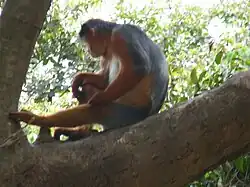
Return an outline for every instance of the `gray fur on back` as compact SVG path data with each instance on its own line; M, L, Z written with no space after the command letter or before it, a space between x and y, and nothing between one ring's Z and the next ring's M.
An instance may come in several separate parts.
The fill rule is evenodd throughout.
M133 25L127 24L118 25L113 29L113 33L119 33L123 38L126 42L126 44L130 54L134 60L133 62L136 73L142 75L153 74L154 77L152 90L151 94L152 106L150 111L150 115L157 113L160 109L167 95L168 84L169 80L168 75L168 66L166 61L165 56L161 49L138 27Z

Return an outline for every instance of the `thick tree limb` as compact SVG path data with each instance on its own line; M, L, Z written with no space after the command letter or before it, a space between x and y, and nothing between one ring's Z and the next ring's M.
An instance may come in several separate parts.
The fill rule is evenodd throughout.
M1 122L0 127L0 143L10 134L18 130L16 125L7 126L8 122L7 116L10 110L15 111L17 110L17 106L21 91L22 86L25 79L30 60L36 40L39 34L44 21L45 17L50 6L51 0L12 0L6 2L3 8L0 18L0 86L0 116Z
M143 122L129 127L105 133L99 136L89 138L75 143L61 144L45 144L32 148L24 148L16 155L12 155L5 159L6 162L0 166L0 182L1 186L43 186L52 186L117 187L163 187L167 186L172 187L180 187L194 180L206 171L215 167L227 160L232 159L250 150L250 117L249 113L250 99L250 70L236 75L220 87L195 98L187 103L178 107L149 118Z

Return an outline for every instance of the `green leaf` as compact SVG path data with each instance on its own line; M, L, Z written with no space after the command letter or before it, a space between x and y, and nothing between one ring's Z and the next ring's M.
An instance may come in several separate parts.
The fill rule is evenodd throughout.
M223 55L223 51L221 51L218 53L217 54L215 58L215 60L216 64L220 64L221 62L222 57Z
M246 65L250 66L250 60L246 60L245 63Z
M235 160L235 165L237 169L241 172L244 172L244 159L241 157Z
M192 68L194 69L191 71L190 79L191 78L192 83L197 84L198 83L197 72L196 68Z
M199 81L201 81L205 76L207 72L208 71L203 71L199 76Z

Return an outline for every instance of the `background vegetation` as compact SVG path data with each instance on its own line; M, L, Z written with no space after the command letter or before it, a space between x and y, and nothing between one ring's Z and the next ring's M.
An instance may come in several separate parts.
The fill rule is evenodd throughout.
M206 91L218 86L236 72L248 69L250 62L250 2L246 0L242 0L235 2L224 1L217 5L206 9L196 6L185 6L182 4L168 1L159 3L150 2L139 8L123 0L114 3L109 11L111 15L108 16L109 20L136 24L143 28L152 39L158 43L165 52L171 77L169 93L162 111L179 103L184 102ZM49 113L57 110L75 105L76 103L71 94L70 86L73 75L78 71L94 71L98 68L93 59L84 52L77 40L77 36L81 22L91 17L95 11L105 9L104 2L100 0L74 1L55 0L49 12L38 40L31 61L25 84L23 86L23 90L20 102L20 108L26 108L38 113ZM203 177L189 185L193 187L236 186L250 186L250 156L245 155L229 163L228 162L218 167L216 170L207 172ZM28 136L30 142L34 141L38 131L37 127L29 126L24 129ZM215 22L218 27L213 27Z

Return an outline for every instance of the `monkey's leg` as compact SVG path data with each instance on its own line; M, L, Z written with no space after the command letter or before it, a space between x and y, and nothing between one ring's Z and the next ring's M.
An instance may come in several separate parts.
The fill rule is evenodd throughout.
M67 142L68 141L76 141L85 138L94 134L98 133L98 131L91 129L91 127L87 125L81 125L83 126L73 127L55 127L54 135L54 139L56 140L60 140L60 136L63 135L67 136L68 138Z
M92 106L87 104L83 104L75 107L57 112L56 113L45 116L41 116L33 114L33 113L28 111L12 112L9 114L9 118L13 120L22 121L31 124L43 127L73 127L80 126L86 124L98 123L106 115L109 110L109 106L108 105L102 106Z
M89 133L88 132L90 128L90 127L87 126L89 125L81 125L83 126L71 127L55 127L54 130L54 137L56 140L60 140L60 136L63 135L68 136L68 137L72 136L76 134L79 134L79 137L82 133L83 134Z

